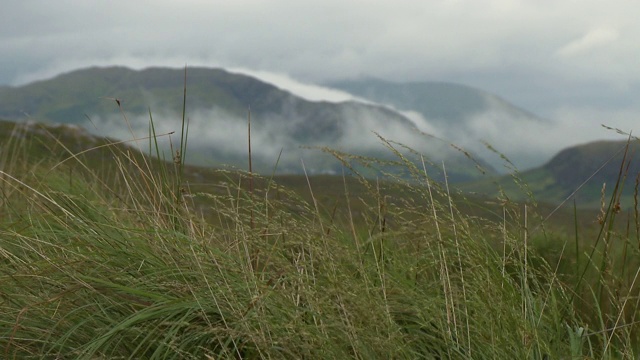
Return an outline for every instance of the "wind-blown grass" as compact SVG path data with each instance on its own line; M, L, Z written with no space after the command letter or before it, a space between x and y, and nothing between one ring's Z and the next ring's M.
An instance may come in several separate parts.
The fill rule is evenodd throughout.
M332 209L318 199L313 177L308 179L308 202L266 178L261 188L246 190L245 182L257 175L233 173L214 189L191 192L181 162L161 163L113 145L109 160L109 172L81 166L71 177L65 166L25 159L24 142L2 150L14 154L1 169L2 189L0 244L0 350L3 358L291 358L430 359L488 358L525 359L636 356L633 326L609 328L610 320L623 313L626 325L637 319L637 308L605 306L595 297L621 287L608 286L593 294L594 299L580 298L596 307L602 323L585 326L588 320L572 300L579 290L561 281L555 265L537 254L526 215L519 217L516 205L504 204L506 217L496 222L460 212L447 184L436 184L426 171L397 150L395 144L381 139L399 159L393 165L403 167L405 176L396 178L391 171L383 180L358 179L366 191L355 197L350 194L352 183L344 180L344 196ZM357 159L333 152L348 167ZM73 157L72 162L86 161L81 157Z

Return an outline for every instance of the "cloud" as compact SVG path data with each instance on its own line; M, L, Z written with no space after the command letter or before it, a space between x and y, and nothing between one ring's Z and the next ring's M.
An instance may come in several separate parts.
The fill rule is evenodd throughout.
M189 148L194 150L189 156L198 163L220 164L217 155L222 159L235 159L239 157L246 158L248 151L248 127L246 119L237 117L219 108L192 110L189 114L189 137L188 142ZM116 114L105 116L96 115L90 116L92 121L81 125L87 129L94 129L92 124L96 124L98 134L125 140L133 140L129 143L143 151L148 151L149 140L132 141L136 139L142 139L149 136L149 117L144 115L128 114L128 125L123 119L121 115ZM259 159L276 159L281 148L290 148L294 146L278 123L267 128L259 122L253 122L252 127L252 145L257 152L253 155ZM159 137L158 142L167 158L171 157L171 148L175 149L178 145L181 128L181 123L173 119L182 118L180 114L160 108L156 108L153 115L156 134L163 134L174 133L173 135Z
M591 43L600 43L613 35L602 30L615 23L619 38L628 46L612 49L612 58L638 59L638 49L633 45L640 33L635 14L640 10L640 4L628 2L621 6L590 0L580 2L578 11L574 2L505 1L481 0L471 2L443 1L439 2L381 1L366 5L359 1L322 0L301 3L293 0L257 1L191 1L178 3L168 0L129 2L118 0L88 5L81 1L65 0L50 4L27 0L6 4L0 19L0 52L4 57L0 81L15 83L45 68L72 62L88 66L101 59L126 59L144 62L146 66L166 64L166 59L178 59L173 65L204 63L289 74L293 77L317 82L366 74L402 80L444 79L459 74L517 67L530 71L555 73L570 77L588 77L610 74L622 65L614 63L590 71L552 60L559 49L571 42L579 41L565 51L576 51ZM575 34L595 26L594 33L576 41ZM640 71L634 71L633 78L640 79Z
M371 108L355 107L347 107L342 111L341 118L346 120L343 126L343 134L336 144L340 149L352 152L361 153L374 151L388 153L382 141L378 136L390 141L396 142L409 147L417 151L434 154L434 150L439 149L441 145L435 146L428 137L420 133L420 131L409 124L390 121L388 116L384 113L371 111ZM419 130L425 130L426 126Z
M339 90L312 84L300 82L285 74L281 74L265 71L258 71L240 68L228 68L227 70L233 73L241 74L250 76L265 82L270 83L281 89L289 92L308 101L321 101L336 102L353 101L368 102L362 99L359 99L349 93Z
M400 111L393 109L403 115L413 123L416 129L426 134L435 136L440 138L443 134L442 129L438 129L433 123L423 117L419 112L410 110L406 111Z
M353 154L390 154L376 134L390 140L396 141L420 151L433 153L435 149L442 148L443 144L435 145L425 141L426 137L417 132L410 126L389 122L388 116L371 108L352 105L345 105L338 116L348 121L336 124L339 128L338 135L325 136L318 134L308 134L312 140L296 140L296 135L307 126L293 118L277 115L253 119L251 140L254 169L261 172L270 172L278 161L279 172L301 172L301 158L305 161L308 170L314 172L326 172L339 165L337 161L324 153L318 148L327 147ZM207 109L195 109L189 112L189 132L187 161L201 165L244 164L248 156L248 147L247 120L230 114L222 109L215 107ZM128 125L120 114L106 115L94 115L81 126L98 134L122 140L131 140L129 144L143 151L149 151L149 140L143 139L149 135L149 115L128 114ZM158 137L158 143L166 159L170 159L178 146L181 124L173 119L180 119L180 114L156 107L153 116L156 134L175 134Z
M570 57L580 55L600 48L617 40L620 35L618 31L612 28L600 27L587 32L584 36L574 40L564 46L558 51L558 55L565 57Z
M497 155L483 145L483 141L489 144L512 161L518 169L523 170L543 165L562 149L575 145L604 139L615 140L626 140L625 136L606 129L602 125L619 129L625 132L633 132L637 125L637 120L640 116L640 107L611 111L604 111L589 107L566 107L556 111L553 116L553 120L538 122L521 119L506 117L501 113L490 111L474 116L469 122L469 127L451 135L450 141L473 151L491 164L497 169L504 171L504 161Z

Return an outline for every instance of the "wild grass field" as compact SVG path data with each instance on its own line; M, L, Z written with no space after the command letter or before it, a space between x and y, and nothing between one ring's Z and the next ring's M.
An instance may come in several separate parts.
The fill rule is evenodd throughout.
M250 172L197 169L185 165L188 149L188 124L183 121L180 134L155 134L151 119L149 137L137 142L162 158L154 138L172 136L174 147L166 162L144 155L134 148L108 139L77 141L84 134L41 125L12 125L0 151L0 351L2 358L159 359L344 359L614 359L639 357L638 310L639 235L638 204L626 213L617 206L617 191L607 198L600 217L578 210L560 211L546 219L543 205L510 202L506 199L472 199L430 178L425 166L407 159L394 144L381 139L397 157L395 164L385 163L386 175L371 179L348 170L376 162L333 152L348 175L333 177L261 177Z

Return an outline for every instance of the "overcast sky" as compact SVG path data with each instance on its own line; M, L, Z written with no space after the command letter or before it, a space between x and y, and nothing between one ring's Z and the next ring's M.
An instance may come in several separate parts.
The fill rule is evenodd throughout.
M640 74L640 1L550 0L508 1L504 0L432 1L399 0L243 1L192 0L168 1L6 0L0 15L0 84L17 85L80 67L117 64L139 68L155 65L181 67L186 64L229 67L284 74L301 81L316 83L365 75L400 81L436 80L457 82L490 91L538 115L564 124L562 129L577 140L611 136L600 124L631 130L639 116ZM577 131L570 132L574 122Z

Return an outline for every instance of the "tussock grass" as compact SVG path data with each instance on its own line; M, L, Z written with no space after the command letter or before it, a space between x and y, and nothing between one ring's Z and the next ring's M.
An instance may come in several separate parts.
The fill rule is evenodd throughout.
M229 173L226 182L193 193L183 171L187 126L183 118L183 132L169 162L156 162L129 149L110 145L109 170L95 171L76 155L62 165L27 160L28 137L3 149L0 259L0 349L3 358L247 358L471 359L498 358L510 359L601 358L636 357L636 276L628 261L621 279L607 265L613 251L580 259L571 284L562 253L551 263L537 253L551 248L535 245L553 237L549 234L530 236L533 214L510 202L501 203L502 220L495 221L460 211L456 204L465 198L451 192L447 183L439 184L430 179L424 158L410 158L401 146L381 138L398 161L381 163L383 178L357 177L357 170L374 165L376 161L332 152L361 183L356 197L352 194L353 182L344 177L342 199L328 202L320 200L314 178L307 178L306 194L294 194L270 178L264 179L252 173ZM156 142L150 142L150 151L162 156ZM613 221L614 208L608 208L609 221ZM157 136L150 120L150 138ZM70 177L71 162L77 170ZM603 227L606 235L614 228Z

